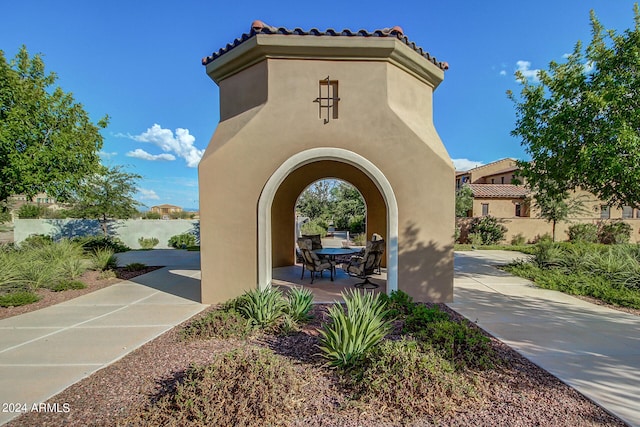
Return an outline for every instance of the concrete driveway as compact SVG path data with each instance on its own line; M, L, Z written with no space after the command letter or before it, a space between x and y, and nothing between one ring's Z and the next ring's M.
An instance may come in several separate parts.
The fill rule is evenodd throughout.
M586 302L559 292L540 289L527 280L512 276L494 267L517 258L523 258L523 254L506 251L474 251L455 253L454 301L449 306L519 352L533 362L557 377L632 426L640 426L640 317Z

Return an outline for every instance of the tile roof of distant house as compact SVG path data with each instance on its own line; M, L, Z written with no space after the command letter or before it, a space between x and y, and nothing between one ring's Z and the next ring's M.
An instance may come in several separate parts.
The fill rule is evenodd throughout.
M523 186L519 186L511 184L469 184L474 197L481 198L524 198L530 194L530 190Z
M310 31L305 31L299 28L291 29L270 26L261 21L257 20L252 23L250 32L243 35L212 54L202 59L202 64L206 65L258 34L304 35L305 36L332 36L355 37L395 37L404 43L419 54L443 70L449 69L449 63L439 61L407 38L404 34L402 28L398 26L377 30L372 32L362 29L354 32L348 29L337 31L333 29L328 29L323 32L313 27Z

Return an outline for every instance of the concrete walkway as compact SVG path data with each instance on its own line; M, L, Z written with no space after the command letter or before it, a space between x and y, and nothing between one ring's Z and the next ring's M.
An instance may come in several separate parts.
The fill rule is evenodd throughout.
M30 411L33 404L43 402L96 371L116 361L132 351L206 308L200 302L200 273L199 252L168 250L130 252L118 255L119 266L139 261L148 265L162 265L166 267L128 281L122 282L60 304L22 315L0 320L0 405L0 425L19 415L22 409ZM62 411L65 402L57 402Z
M475 251L455 253L455 297L451 307L541 367L557 377L632 426L640 426L640 317L588 303L582 300L557 292L536 288L529 281L512 276L495 268L496 264L505 263L524 255L506 251Z

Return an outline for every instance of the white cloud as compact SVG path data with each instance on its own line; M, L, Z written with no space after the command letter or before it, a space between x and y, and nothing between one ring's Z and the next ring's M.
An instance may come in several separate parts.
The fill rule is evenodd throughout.
M516 62L517 70L523 74L525 78L533 80L535 82L539 81L538 75L539 69L530 69L531 65L529 61L520 60Z
M173 153L186 161L188 167L196 167L205 151L194 147L195 137L190 134L188 129L177 128L175 134L169 129L163 129L159 124L155 124L140 135L128 136L137 141L152 143L160 148L165 152Z
M149 190L141 188L139 188L138 191L141 200L157 200L161 198L156 194L157 193L153 190Z
M137 149L126 153L126 157L132 157L152 161L172 161L176 159L175 155L169 154L165 154L153 155L141 149Z
M473 161L468 159L462 158L458 159L451 159L453 163L456 170L459 171L465 171L483 165L483 163L478 161Z
M107 160L108 160L116 156L117 156L118 153L116 152L112 152L108 153L108 152L101 151L97 153L99 156Z
M506 76L507 73L506 70L501 70L499 73L500 76Z

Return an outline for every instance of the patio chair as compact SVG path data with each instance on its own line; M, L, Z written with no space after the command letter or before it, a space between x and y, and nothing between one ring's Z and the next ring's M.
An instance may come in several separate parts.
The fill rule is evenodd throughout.
M320 234L308 235L303 235L305 234L301 235L301 238L306 239L310 239L312 242L312 246L311 250L315 250L323 248L321 240L321 236Z
M321 277L324 270L329 270L331 281L334 281L333 274L335 264L336 263L320 257L312 251L312 239L299 238L297 242L303 258L301 280L304 276L305 268L310 272L311 278L311 284L313 284L315 276L315 273L319 272Z
M377 284L370 282L369 277L376 272L375 271L380 269L380 265L385 245L385 241L380 239L375 241L368 241L363 256L353 256L349 262L349 264L343 267L350 276L357 277L365 280L353 286L360 288L372 289L378 287Z

